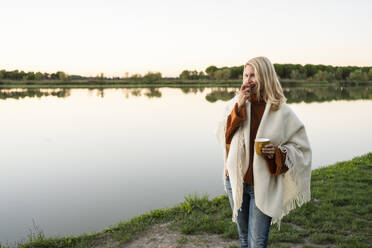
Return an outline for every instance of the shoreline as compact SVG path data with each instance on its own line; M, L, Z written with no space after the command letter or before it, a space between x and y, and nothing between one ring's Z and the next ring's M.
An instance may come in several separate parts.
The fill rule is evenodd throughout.
M41 80L39 81L35 80L31 81L23 80L0 80L0 88L74 88L125 88L148 87L152 87L156 88L161 87L228 87L239 87L241 84L241 80L224 80L220 81L212 80L197 80L163 79L159 81L150 83L150 82L128 80L122 79L124 80L69 80L65 81L61 80ZM318 86L316 87L325 86L323 87L330 86L372 86L372 81L339 81L335 82L319 81L298 80L286 79L281 79L280 82L283 87L300 86Z
M372 221L372 200L370 196L372 180L372 152L362 155L348 161L338 162L332 165L316 169L312 171L311 185L312 197L311 201L296 209L283 218L280 233L276 225L272 225L269 238L269 247L290 247L298 245L306 245L303 247L319 247L325 245L341 245L337 247L371 247L367 245L372 243L372 232L370 228ZM156 233L163 232L163 238L166 233L172 233L179 238L173 240L173 246L168 247L203 247L214 239L207 239L212 235L215 239L230 245L225 247L237 247L237 235L236 226L231 221L231 211L226 194L210 199L205 195L200 196L194 195L185 196L185 201L173 207L154 210L135 217L128 221L122 222L98 232L76 236L56 237L46 237L40 232L34 232L24 244L18 244L18 248L45 247L127 247L133 240L137 244L143 240L151 243L149 247L165 240L156 240ZM202 246L186 246L192 244L197 237ZM205 240L204 244L200 239ZM1 248L9 246L0 246Z

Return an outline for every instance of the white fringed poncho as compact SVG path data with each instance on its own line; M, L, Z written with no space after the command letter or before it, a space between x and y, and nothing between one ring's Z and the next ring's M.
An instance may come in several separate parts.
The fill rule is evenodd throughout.
M282 103L279 109L275 111L271 110L271 104L267 102L257 133L256 138L269 138L272 143L287 154L285 164L289 169L286 173L275 176L271 176L267 168L265 159L254 152L253 163L254 187L255 201L257 208L267 215L272 217L271 224L278 223L280 229L280 220L293 209L309 201L311 197L310 190L311 168L311 148L303 124L296 115L286 103ZM231 142L229 151L227 156L225 140L225 134L228 116L231 112L239 96L237 95L227 103L223 117L219 123L216 132L218 140L222 147L224 161L223 180L226 190L224 169L228 169L232 191L234 206L232 219L235 223L239 208L241 208L243 196L243 178L248 168L249 155L250 119L250 102L246 103L247 118L235 133Z

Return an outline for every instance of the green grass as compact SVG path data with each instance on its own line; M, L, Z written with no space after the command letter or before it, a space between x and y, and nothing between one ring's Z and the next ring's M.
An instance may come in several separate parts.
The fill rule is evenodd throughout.
M294 210L283 219L280 232L275 225L271 226L269 238L269 247L290 247L290 244L300 244L304 247L315 247L319 245L334 245L334 247L372 247L372 152L349 161L342 162L323 168L317 169L312 172L311 186L312 200L301 207ZM35 234L29 241L17 246L21 248L52 247L93 247L108 238L114 240L120 244L128 243L137 237L151 226L160 223L171 223L169 227L173 230L177 230L184 235L190 235L206 233L217 234L226 239L238 239L236 225L231 222L231 211L227 196L223 195L210 200L207 195L201 196L192 195L185 197L185 201L174 207L155 210L136 217L126 222L123 222L97 233L87 234L75 237L51 237L47 238L42 235ZM187 238L181 238L177 241L180 246L187 242Z

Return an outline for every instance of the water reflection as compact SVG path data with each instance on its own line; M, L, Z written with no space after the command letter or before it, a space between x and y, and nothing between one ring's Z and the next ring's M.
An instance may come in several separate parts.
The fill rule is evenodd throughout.
M16 100L22 99L26 97L36 97L38 98L50 96L54 96L58 97L63 98L70 96L70 89L65 88L53 89L40 89L36 88L22 89L17 88L15 89L0 89L0 99L4 100L9 99L18 99Z
M148 91L143 94L149 98L153 98L154 97L159 98L163 95L162 94L159 89L153 88L149 88L146 90Z
M349 100L372 99L372 86L365 86L345 87L341 86L335 87L331 86L325 87L314 86L304 87L283 87L285 95L288 99L288 103L298 103L303 102L307 103L316 102L323 102L335 100ZM35 97L40 98L42 97L53 96L64 98L71 96L71 88L39 89L30 88L26 89L21 89L17 88L9 89L0 89L0 99L21 99L27 97ZM239 89L239 86L234 87L207 87L211 91L205 95L205 100L211 103L215 103L219 100L223 101L227 101L231 99ZM121 92L124 94L125 98L135 97L160 98L163 96L162 91L166 88L154 87L147 87L145 88L120 88ZM195 94L204 92L206 87L176 87L184 94ZM109 88L99 87L101 88L87 88L89 93L87 94L91 95L95 92L96 96L103 98L105 97L105 91L112 90Z
M289 88L284 88L284 93L288 100L288 103L299 103L303 102L307 103L316 102L323 102L335 100L353 100L368 99L372 99L372 87L291 87ZM239 89L235 89L227 88L223 89L219 89L213 90L208 94L206 96L206 100L210 102L215 102L218 100L227 101L233 97L235 93Z
M207 94L205 98L207 101L212 103L218 101L218 100L227 101L233 98L237 91L238 90L234 90L232 91L228 89L219 89L215 90L212 90L211 93Z
M202 93L204 91L205 87L182 87L180 88L182 92L186 94L191 93L197 94L198 92Z
M138 97L141 96L141 90L138 89L134 89L131 93L134 97Z
M313 102L324 102L334 100L353 100L368 99L372 99L372 87L315 87L309 88L299 87L297 88L284 88L284 93L287 98L289 103L297 103L304 102L308 103Z
M316 102L323 102L335 100L353 100L368 99L372 99L372 87L292 87L288 88L283 88L285 96L287 97L289 103L299 103L303 102L307 103ZM240 88L233 89L229 88L218 88L220 89L215 89L205 96L206 100L213 103L219 100L226 101L230 100Z

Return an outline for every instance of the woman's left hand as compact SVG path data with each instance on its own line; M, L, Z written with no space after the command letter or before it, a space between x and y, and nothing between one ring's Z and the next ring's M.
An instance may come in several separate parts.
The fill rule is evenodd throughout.
M262 149L262 154L266 156L270 159L274 158L275 152L275 147L274 145L270 143L271 144L268 144L264 147Z

